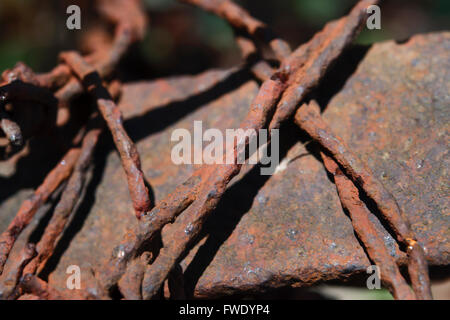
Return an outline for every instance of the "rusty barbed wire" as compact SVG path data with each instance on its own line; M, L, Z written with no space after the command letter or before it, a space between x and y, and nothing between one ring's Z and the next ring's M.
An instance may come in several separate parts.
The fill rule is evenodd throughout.
M34 101L48 105L54 106L57 100L47 89L56 90L61 87L54 96L60 95L59 102L69 100L83 91L83 87L73 75L71 70L66 64L60 64L47 74L36 74L23 63L18 63L15 67L2 73L3 81L7 84L0 86L0 102L17 99ZM105 76L109 74L125 52L127 47L137 39L142 38L145 30L147 20L141 9L140 1L134 1L115 0L111 2L102 0L98 2L100 11L110 20L117 23L115 38L110 48L101 48L90 56L88 60L94 60L93 56L97 57L100 71ZM15 218L7 229L0 237L0 275L8 255L16 239L20 233L28 224L39 207L46 202L51 193L68 177L78 156L79 150L71 149L66 155L49 174L42 185L38 188L32 198L24 202ZM64 88L71 88L70 91ZM114 10L109 9L114 6ZM129 9L123 10L124 7Z
M343 207L347 209L351 218L353 228L363 243L370 259L380 268L380 273L382 281L386 284L395 299L406 300L416 299L414 294L401 274L395 260L389 253L386 248L381 235L376 230L374 224L370 221L369 217L371 213L360 199L359 191L353 183L340 169L337 163L325 153L321 152L324 165L328 172L334 176L334 181Z
M188 3L192 5L197 6L214 14L224 19L236 29L236 36L235 40L241 52L242 59L243 59L257 79L264 81L268 79L274 74L275 70L270 66L268 62L260 57L260 48L257 47L256 40L259 40L269 45L276 58L280 61L289 56L292 52L288 43L282 39L276 36L274 32L266 25L262 22L250 16L248 12L232 1L226 0L179 0L182 2ZM240 29L244 29L253 39L253 40L241 34Z
M142 282L144 275L146 267L150 261L152 256L150 252L144 252L139 258L132 261L129 266L129 272L125 275L119 280L118 285L123 296L127 300L142 300L141 287Z
M34 274L40 271L52 253L55 247L57 239L59 238L65 227L81 194L86 177L86 173L88 168L101 131L98 127L89 130L83 139L80 154L75 165L72 173L50 220L41 239L36 246L37 254L26 266L24 270L24 274Z
M240 166L236 164L229 166L212 166L214 170L209 167L204 167L198 170L207 172L211 170L212 174L207 178L203 177L199 193L193 202L187 201L182 208L176 207L177 210L173 210L174 206L170 206L172 215L177 215L187 208L183 214L192 217L188 233L178 229L172 233L178 239L171 239L168 246L161 249L160 254L148 269L144 278L143 287L143 298L150 298L155 295L182 253L186 250L201 230L202 224L208 215L214 208L224 191L229 180L240 171ZM333 28L325 28L330 34L330 39L324 43L333 45L318 48L318 53L310 55L310 59L304 65L314 71L313 75L307 79L310 88L318 82L318 78L324 74L327 66L333 62L345 46L350 43L360 28L366 14L367 1L360 1L347 18L342 19L337 24L340 31L347 21L354 27L344 29L346 32L344 37ZM259 93L252 104L249 114L241 126L244 130L249 128L258 129L263 128L267 121L267 115L277 102L285 87L287 80L285 76L277 73L275 77L263 83ZM110 279L117 279L125 268L123 267L140 246L135 243L148 241L158 229L154 232L140 237L127 236L122 244L116 248L115 252L121 252L117 257L113 256L109 264L114 266L115 272L104 280L104 284L108 287L115 283ZM161 214L161 209L156 206L149 215L153 218L152 213ZM313 63L321 55L321 64L317 65ZM302 69L303 73L308 74L309 69ZM309 43L316 45L315 40ZM337 44L331 40L336 39ZM292 112L296 109L290 108ZM257 112L264 109L262 113ZM118 264L122 267L117 268Z
M15 259L3 277L5 279L0 284L0 299L5 300L14 298L19 294L16 290L16 288L22 275L24 269L27 263L36 256L36 249L34 244L28 243L22 250L18 259Z
M36 212L64 180L69 179L68 185L51 221L38 245L38 255L27 267L26 272L33 273L42 266L51 254L56 240L63 229L77 200L83 184L84 173L101 130L95 129L85 136L84 151L77 148L70 149L66 155L50 173L31 198L23 203L18 213L6 231L0 237L0 274L17 237L28 224ZM47 89L57 90L55 95L58 99L59 104L68 101L77 95L83 92L83 87L77 78L73 76L71 68L65 64L59 65L47 74L35 74L30 68L19 62L14 69L5 71L2 76L7 84L0 87L0 95L1 101L8 101L16 99L30 100L45 104L53 104L56 100ZM108 20L117 24L113 44L108 48L99 48L85 59L94 62L101 76L108 76L115 68L120 59L132 43L144 35L147 19L142 10L140 1L130 1L118 0L110 1L98 0L99 9ZM109 100L101 101L101 110L117 113L117 108L110 108L112 103L111 95L108 95ZM111 119L116 122L121 118L113 114ZM113 86L114 94L118 93L117 88ZM81 152L83 159L77 159ZM76 172L70 176L74 167ZM83 160L76 165L76 160ZM136 157L136 152L130 156ZM136 174L135 170L131 173Z
M429 285L428 272L425 266L427 265L423 251L416 239L407 219L404 215L391 193L385 189L382 183L378 181L366 164L365 164L355 156L348 146L337 136L332 131L321 117L319 112L320 108L313 101L312 103L303 105L298 110L295 116L295 122L326 150L329 152L353 182L359 186L376 204L382 215L395 233L398 241L407 247L410 260L409 264L414 264L413 271L409 270L412 283L418 298L431 299L431 293ZM413 249L415 255L410 255Z
M126 132L123 126L123 120L121 112L108 91L103 85L100 77L93 67L88 64L78 53L74 52L61 53L61 58L70 66L83 83L89 93L95 97L97 105L112 134L114 142L119 152L124 170L127 176L128 186L133 205L137 218L140 219L142 215L150 209L151 203L141 168L139 154L136 147Z
M207 218L213 212L226 190L230 180L240 172L242 165L237 163L237 158L249 144L248 137L240 137L226 148L226 157L234 159L234 163L223 165L205 165L196 170L191 177L152 209L137 149L123 127L121 113L111 97L116 95L103 82L112 74L121 58L132 43L144 37L147 21L139 0L97 0L101 15L116 26L114 38L110 46L100 46L83 58L78 52L67 52L60 55L62 63L46 74L36 74L20 63L2 77L10 82L0 88L0 99L6 101L24 96L43 104L50 101L61 108L77 95L87 92L92 95L110 131L121 158L138 223L138 229L129 229L106 263L96 274L97 298L107 298L111 289L116 285L125 299L150 299L156 297L167 279L171 298L184 298L183 274L178 262L191 247L200 233ZM354 228L367 247L370 258L383 268L387 268L383 279L396 297L400 299L415 298L395 266L395 261L386 252L382 241L376 236L367 218L368 211L360 199L356 185L362 188L376 203L396 234L398 241L406 245L409 259L408 268L416 298L431 298L427 268L423 250L417 242L403 214L390 193L375 179L371 173L325 125L319 114L313 119L307 106L298 107L305 98L320 82L331 65L357 36L367 17L366 8L377 0L360 0L347 16L329 23L309 41L292 52L285 41L275 35L265 24L251 16L246 10L229 0L181 0L211 12L225 19L236 29L245 31L252 39L267 43L281 64L276 71L263 59L250 60L260 52L255 42L238 34L236 39L244 61L250 64L249 68L262 83L245 119L241 122L240 129L278 129L282 123L292 118L298 108L295 121L332 156L322 155L325 166L335 177L336 186L342 203L350 212ZM64 229L81 193L86 172L101 129L95 128L85 134L82 148L73 148L65 155L71 163L63 168L58 164L31 198L24 203L13 221L0 238L0 274L17 237L28 224L37 210L62 183L68 179L60 201L35 251L31 244L24 248L22 257L12 265L18 270L7 274L12 279L15 299L25 294L28 298L55 299L71 298L52 288L44 281L35 276L52 254L54 246ZM189 221L187 225L179 225L171 232L157 255L150 253L150 244L166 225L173 222L181 214ZM8 121L8 117L1 115L3 129L12 143L18 141L20 127ZM90 295L82 290L79 297L85 298ZM121 89L115 86L113 90L118 94ZM7 287L9 297L12 289Z
M77 295L76 293L70 296L64 294L58 290L50 286L48 283L34 275L30 274L27 274L20 280L18 289L20 292L20 294L29 294L37 297L41 300L64 300L77 299Z
M58 187L69 177L80 153L80 148L71 148L58 163L56 167L47 175L43 182L29 198L23 202L18 212L6 230L0 235L0 274L2 274L4 265L13 246L16 240L22 231L30 222L39 208L43 205Z
M264 127L269 120L267 116L275 107L275 113L271 123L276 123L268 128L278 127L282 120L286 120L291 116L299 102L304 96L305 92L317 84L329 66L357 34L366 15L367 1L360 1L347 18L342 19L342 24L348 23L353 27L344 29L346 33L336 33L336 30L328 31L328 38L322 46L311 48L311 53L303 66L291 73L295 79L290 85L289 75L278 72L269 80L263 83L259 93L253 102L248 115L241 126L244 130L249 128L260 129ZM186 211L184 215L189 217L189 224L185 230L173 230L168 241L167 247L162 248L159 255L153 263L147 270L142 285L144 300L154 297L176 262L180 259L181 255L186 251L199 233L206 218L218 202L231 178L239 172L240 166L236 164L232 166L216 165L211 171L211 176L202 183L203 192ZM295 88L301 87L305 84L301 94L291 94L297 92ZM287 109L283 97L293 102ZM281 107L284 111L283 118L276 116ZM309 76L299 80L299 74L304 74ZM267 110L265 114L258 114L259 109ZM314 39L306 45L315 45ZM270 86L277 89L271 91ZM270 103L266 104L269 96ZM281 102L277 101L281 96Z
M198 217L197 227L184 234L189 237L182 240L186 243L178 242L174 250L183 251L193 235L198 233L205 218L214 208L232 177L238 174L241 164L217 166L213 165L200 168L184 183L177 188L174 193L170 195L148 213L141 218L139 232L131 231L125 236L120 245L116 247L110 261L102 269L101 282L107 289L115 285L125 271L127 262L132 259L139 249L159 232L163 226L172 221L187 208L187 210ZM241 128L245 130L262 128L267 121L267 118L281 93L283 85L279 80L268 80L262 84L258 95L253 102L247 117L241 124ZM167 274L163 275L164 281L173 265L165 264ZM236 151L237 145L232 150L228 149L236 160L237 155ZM164 256L164 251L161 251L157 260ZM176 254L171 257L175 260L179 257L173 258Z

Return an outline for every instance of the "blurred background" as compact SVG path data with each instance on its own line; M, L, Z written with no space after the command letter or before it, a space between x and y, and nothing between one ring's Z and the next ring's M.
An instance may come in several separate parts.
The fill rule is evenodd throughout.
M173 75L195 74L211 68L225 68L235 66L241 61L240 53L234 41L233 31L223 20L201 10L172 0L143 0L150 20L150 26L145 39L134 47L122 62L121 80L151 79ZM0 0L0 72L15 65L19 61L25 62L37 72L46 72L56 65L59 52L70 49L84 49L86 32L101 23L94 9L92 0ZM273 1L251 0L236 1L249 11L255 17L266 23L279 35L290 43L293 49L309 39L329 21L340 17L347 13L357 0L281 0ZM443 30L450 30L450 0L384 0L381 4L381 30L364 30L356 41L362 45L390 39L404 41L414 34ZM392 298L386 290L375 290L371 292L364 288L355 288L338 284L318 285L310 290L290 291L285 295L292 298L313 297L348 299L388 299ZM82 10L82 29L78 31L71 31L66 28L66 7L72 4L78 4ZM450 299L450 282L434 282L433 291L435 298ZM284 296L277 292L278 297Z
M145 39L125 62L129 71L128 78L139 77L148 79L175 74L194 74L213 67L228 67L236 65L240 60L239 51L233 40L233 31L223 20L201 10L173 0L143 0L150 19L150 28ZM11 67L18 61L23 61L39 72L50 70L55 65L58 52L65 49L81 48L84 32L99 23L93 8L93 0L0 0L0 70ZM238 2L254 16L266 23L278 34L288 41L293 48L306 41L328 21L338 18L347 13L356 2L355 0L282 0L272 1L250 0L239 0ZM450 29L450 0L385 0L381 2L382 30L365 30L358 39L358 43L367 44L388 39L405 40L413 34ZM82 9L82 29L78 31L70 31L65 27L66 9L69 4L78 4Z

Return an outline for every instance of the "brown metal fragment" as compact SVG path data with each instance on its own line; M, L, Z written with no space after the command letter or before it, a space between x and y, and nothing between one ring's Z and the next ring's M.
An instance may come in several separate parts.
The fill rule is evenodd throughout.
M122 275L126 272L127 264L129 261L135 258L136 254L146 243L151 242L153 238L161 229L165 225L172 222L178 215L194 201L199 183L203 180L204 171L198 169L190 178L180 185L150 212L146 213L141 219L137 229L131 228L127 231L120 244L115 247L111 256L105 264L101 268L103 272L99 274L99 280L103 287L108 289L115 285ZM187 84L194 85L196 89L190 94L198 94L198 87L208 90L222 81L232 73L233 70L211 72L188 79ZM129 116L137 114L142 114L148 110L154 99L150 99L147 104L144 100L143 105L138 106L134 102L129 108L138 108L130 113L127 106L122 106L125 113ZM178 93L170 98L178 100L188 97L181 94L176 88L172 88ZM140 92L157 92L141 86L135 88ZM158 82L165 88L171 88L170 83L162 80ZM133 92L129 98L126 93L125 101L135 96Z
M67 65L61 64L46 73L36 75L36 79L40 87L44 87L53 90L60 88L66 84L70 80L72 76L70 69Z

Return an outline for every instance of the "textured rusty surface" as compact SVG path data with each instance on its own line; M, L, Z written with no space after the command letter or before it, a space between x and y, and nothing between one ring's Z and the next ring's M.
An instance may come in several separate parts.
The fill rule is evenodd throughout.
M346 200L350 197L345 195L340 191L339 184L345 184L347 189L352 185L361 188L364 194L372 200L376 206L376 209L390 227L394 232L394 237L403 245L408 248L408 259L415 268L411 268L408 262L408 270L412 271L410 275L413 287L417 289L425 288L418 295L427 299L431 299L431 291L429 287L429 281L428 270L423 249L421 248L421 244L417 241L407 219L392 194L386 189L381 181L374 176L369 167L356 156L342 139L336 135L327 123L322 117L319 105L313 100L309 104L305 103L297 111L295 117L296 124L318 143L323 151L329 153L340 166L345 174L353 182L347 183L342 183L340 176L335 181L343 206L349 210L351 216L353 216ZM352 218L355 231L359 234L359 228L364 228L365 223L360 225L357 220ZM409 293L406 286L401 295L405 296ZM366 238L361 236L361 241L367 245ZM351 190L345 190L352 194ZM369 254L369 258L375 258ZM336 172L330 171L331 175ZM383 250L379 246L378 250ZM362 199L363 195L359 194ZM388 265L384 262L384 266Z
M376 230L374 225L370 218L372 214L365 204L361 199L360 193L356 185L343 173L338 164L332 158L321 151L321 156L326 169L332 175L343 207L347 210L356 234L357 234L367 252L368 258L372 261L379 267L381 279L395 298L403 300L412 300L416 298L415 294L410 288L408 284L402 276L398 266L394 258L390 254L388 249L385 245L383 238Z
M12 103L19 104L26 102L45 105L48 109L46 118L47 126L54 130L54 122L61 122L61 118L67 119L63 111L71 99L83 92L83 86L71 73L69 66L59 65L47 74L36 74L23 63L17 63L15 67L2 73L0 92L0 124L10 143L0 150L8 159L13 153L12 145L23 145L22 129L19 125L10 119L10 115L6 112L7 106L11 107L10 113L15 109L14 113L30 119L34 126L41 121L32 117L27 113L20 114L20 108L14 108ZM98 46L89 56L85 57L86 61L95 63L95 70L102 76L106 76L112 72L131 44L144 36L147 21L139 0L128 1L124 0L117 0L109 1L99 0L97 4L105 19L109 20L116 24L115 35L112 43L104 47ZM131 193L138 215L150 207L150 203L142 174L139 167L139 156L133 143L128 137L122 126L122 120L120 111L115 105L108 91L103 87L99 78L100 88L107 93L97 98L100 109L107 121L114 138L122 142L119 146L120 153L124 159L124 166L127 173ZM13 244L16 239L29 222L38 209L67 177L59 174L60 168L65 166L66 174L71 174L71 167L60 163L48 175L31 200L25 200L15 218L6 231L1 234L0 243L0 276ZM71 212L78 200L79 192L71 192L73 199L69 199L67 217ZM57 117L55 108L57 104L61 107ZM45 236L56 241L54 234ZM96 131L95 142L102 131ZM61 87L54 95L48 89L56 90ZM72 142L73 146L77 144L77 137ZM109 87L116 88L113 81ZM86 160L90 160L92 149ZM64 223L59 232L63 232ZM113 94L118 93L116 89Z
M391 42L374 46L367 54L341 92L335 96L325 110L324 117L336 133L341 136L393 194L410 221L419 241L425 248L429 262L433 265L446 265L450 262L448 195L448 128L449 74L441 71L449 68L448 50L450 43L450 35L446 33L415 37L406 44L400 45ZM286 159L291 161L285 170L270 178L256 195L251 208L240 220L239 224L218 251L198 281L196 288L197 294L203 296L237 290L257 290L286 283L310 283L322 279L343 277L365 269L369 263L355 238L348 219L341 210L339 200L320 163L298 144L290 150ZM220 230L226 219L216 225L215 233L208 239L194 259L198 263L188 267L187 276L198 277L198 270L208 258L227 234ZM398 259L402 258L393 239L380 228L387 246ZM229 218L236 217L230 209Z
M85 136L80 150L80 154L74 166L72 174L68 180L67 185L62 193L60 201L59 201L42 237L36 246L37 256L24 268L24 274L34 274L40 271L52 254L59 238L64 230L68 222L82 192L86 178L86 173L89 167L95 147L101 132L101 129L97 127L90 130Z
M182 258L186 250L190 249L196 239L204 229L204 225L208 218L215 210L220 202L229 183L241 171L241 165L236 163L236 159L248 143L249 138L242 135L237 137L237 142L227 143L225 153L226 159L234 159L233 163L211 165L203 167L194 173L193 177L200 176L201 180L186 193L195 193L192 202L183 200L184 205L180 207L177 203L166 206L166 200L156 206L147 216L151 219L161 214L167 215L166 211L174 218L180 214L189 219L187 223L177 224L170 234L170 238L165 243L155 261L146 270L142 285L143 299L157 298L160 289L173 268ZM279 70L269 79L264 82L252 103L246 116L238 128L245 130L259 130L264 128L274 111L275 127L288 118L295 110L294 102L299 103L306 93L319 83L329 66L342 52L345 47L355 38L363 24L366 13L367 0L361 0L354 8L349 15L338 23L339 27L324 31L325 36L322 44L317 47L314 41L306 43L308 54L303 65L296 70L291 66L291 73L285 74ZM139 242L143 243L152 238L152 233L145 235L138 235L138 241L129 241L130 237L126 235L125 240L116 248L121 254L113 258L108 265L122 264L138 250L142 248ZM290 106L284 103L284 98L277 104L278 99L282 94L291 102ZM118 274L114 272L114 277L106 277L109 286ZM307 75L304 80L298 79L299 74ZM300 90L292 90L291 83ZM172 194L168 196L169 202L173 199ZM276 115L282 109L282 117ZM149 230L153 229L150 224Z
M0 274L3 270L3 267L6 261L10 251L21 232L29 223L37 211L47 200L50 196L70 175L80 153L80 148L72 148L67 153L50 173L46 177L43 182L29 198L22 203L16 215L7 228L0 236Z
M448 138L450 77L448 71L449 63L450 33L444 33L416 36L403 45L398 45L392 42L376 46L370 50L357 72L347 83L343 91L333 99L325 112L325 118L335 132L346 141L349 145L392 193L407 216L420 242L424 243L430 257L441 265L449 262L449 253L448 168ZM332 121L345 109L346 117L340 121ZM366 138L365 142L356 140ZM355 98L349 99L354 92Z
M89 92L95 99L98 107L113 137L116 147L120 154L123 167L126 173L128 185L136 216L139 220L142 215L151 208L151 203L149 197L148 190L145 185L145 180L141 168L139 154L133 142L129 137L123 126L123 118L120 110L115 103L110 93L103 85L99 73L76 52L67 52L60 55L63 60L72 68Z
M323 166L298 139L305 139L300 131L287 128L281 141L292 141L285 146L288 151L275 176L263 178L247 167L231 185L213 218L207 222L207 235L182 263L188 287L196 286L196 294L200 296L250 291L296 283L300 284L344 277L364 270L369 263L353 232L349 218L343 213L334 185L328 178ZM431 265L447 265L449 261L448 203L445 184L448 179L445 159L448 141L445 125L448 121L444 109L448 104L448 75L439 71L448 68L449 35L416 36L406 44L385 43L374 46L338 95L334 97L325 112L325 117L336 133L341 136L393 194L408 217L419 240L425 247ZM156 203L192 174L195 166L175 166L170 159L170 135L173 129L183 127L192 130L193 120L203 120L205 128L237 128L259 87L242 72L216 71L193 77L155 81L150 84L133 84L124 86L121 107L126 120L125 125L141 156L143 170L152 187L152 193ZM71 229L53 260L56 270L50 270L49 285L60 291L65 285L67 265L79 264L83 274L90 273L90 268L100 266L121 239L127 227L135 224L124 176L118 155L112 151L112 144L102 143L95 171L91 173L84 199L75 214L80 231ZM19 200L8 199L2 203L2 229L12 219L20 204ZM402 259L394 241L374 219L379 232L383 233L385 242L397 259ZM167 226L163 232L163 242L173 227L188 222L182 214L175 224ZM209 80L218 82L208 88Z
M281 66L277 73L278 77L287 78L288 87L283 93L269 126L270 129L277 128L294 114L299 104L320 82L323 78L329 67L342 53L345 48L353 42L363 27L367 17L367 7L372 4L376 4L376 1L364 0L360 0L352 9L349 14L337 20L327 23L321 31L315 34L313 38L305 44L298 47L288 58L283 61Z

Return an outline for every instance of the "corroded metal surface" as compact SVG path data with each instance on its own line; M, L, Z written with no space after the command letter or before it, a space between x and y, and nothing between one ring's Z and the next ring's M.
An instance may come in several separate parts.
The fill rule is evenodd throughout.
M337 135L341 136L393 194L406 214L420 242L426 249L426 254L431 265L448 265L450 260L448 196L448 136L449 74L441 71L449 68L448 50L450 43L450 33L417 36L401 46L392 42L375 45L368 53L340 93L335 96L325 110L324 117ZM220 248L198 281L195 292L201 296L246 290L257 290L286 283L311 283L321 279L344 277L355 272L364 271L369 264L353 233L349 220L340 207L339 200L320 163L311 155L300 157L306 151L299 144L290 150L286 159L291 159L286 169L268 180L256 195L249 212L244 215L231 235ZM198 279L198 267L202 266L202 260L211 256L225 235L219 231L223 226L216 224L216 235L212 234L193 259L197 266L189 266L187 274ZM385 242L397 259L402 259L392 238L383 230ZM231 220L234 212L228 212Z
M333 175L335 184L343 207L348 211L355 232L361 240L369 258L380 268L380 275L383 281L390 289L395 299L409 300L415 299L415 295L410 289L408 284L402 276L398 266L395 260L390 254L384 243L383 238L377 233L373 223L370 218L372 214L365 204L360 198L360 192L353 182L343 173L335 161L325 153L321 152L324 165L329 173ZM428 269L426 274L428 275ZM429 281L429 278L425 280Z
M247 167L233 181L214 215L207 222L207 231L199 244L182 263L186 278L185 283L199 296L211 296L250 291L258 291L287 284L300 284L345 277L364 270L369 262L355 236L349 219L342 210L339 198L321 163L301 141L309 140L299 129L287 128L281 133L287 152L275 175L263 178ZM408 217L420 243L424 245L430 265L447 265L449 261L449 228L446 159L448 140L445 124L449 122L444 108L449 105L449 75L440 71L448 69L449 34L436 34L416 37L405 44L386 43L376 45L368 52L355 73L327 107L324 116L334 131L343 138L393 194ZM256 83L248 80L246 74L238 71L212 71L196 77L154 81L150 84L132 84L124 86L120 106L126 119L125 126L141 154L142 169L152 188L151 192L157 203L191 175L195 166L175 166L170 159L171 144L170 135L174 128L192 129L194 120L203 120L204 128L237 128L259 88ZM65 289L68 265L79 265L84 275L102 264L130 226L136 224L119 156L112 150L112 144L102 143L97 158L97 166L90 176L84 198L77 210L73 222L77 226L69 229L50 264L49 284L57 290ZM2 230L15 214L21 202L8 199L2 203ZM374 218L374 222L395 258L405 260L394 241ZM172 228L187 222L182 214L174 225L168 225L163 231L163 243ZM89 288L89 281L81 283Z
M398 45L392 42L373 47L358 69L357 73L349 80L344 90L334 98L325 113L325 117L334 131L347 142L370 167L375 174L391 191L407 216L420 241L424 243L430 258L440 264L448 264L450 247L448 241L450 235L449 226L450 220L448 208L448 167L449 163L448 148L449 139L448 132L450 96L450 76L448 72L449 64L450 33L445 33L416 36L403 45ZM339 121L332 121L343 112L347 115ZM365 142L358 141L365 138Z

